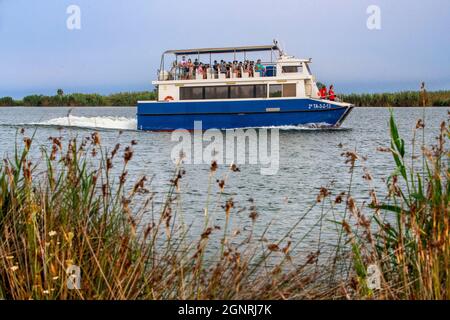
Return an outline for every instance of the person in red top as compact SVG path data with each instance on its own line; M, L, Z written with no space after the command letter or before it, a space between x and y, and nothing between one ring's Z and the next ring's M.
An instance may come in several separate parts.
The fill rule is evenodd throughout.
M332 85L331 84L328 92L329 100L334 101L335 101L336 97L334 90L334 86Z
M323 85L319 92L319 95L321 99L326 99L327 95L327 90L325 85Z

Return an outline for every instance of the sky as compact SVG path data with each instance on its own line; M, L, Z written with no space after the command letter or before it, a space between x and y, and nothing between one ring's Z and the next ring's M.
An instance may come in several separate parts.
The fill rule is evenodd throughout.
M429 90L450 89L450 0L444 0L257 0L183 0L0 0L0 96L19 98L32 94L55 94L59 87L67 93L73 92L106 94L127 91L150 90L160 64L162 51L173 49L270 44L275 37L288 54L303 58L312 58L311 69L319 81L335 85L336 91L344 93L380 92L418 89L420 81L425 81ZM67 29L67 7L76 4L81 10L81 29ZM371 30L367 26L369 15L366 10L371 4L380 7L380 29Z

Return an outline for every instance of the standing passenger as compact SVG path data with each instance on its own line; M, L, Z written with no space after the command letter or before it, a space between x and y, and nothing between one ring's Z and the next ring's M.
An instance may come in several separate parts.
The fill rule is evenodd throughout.
M180 61L179 66L181 74L181 79L184 80L187 78L188 71L187 66L186 56L182 56L182 60Z
M254 76L253 73L253 68L250 62L248 62L246 68L247 73L248 71L249 77L253 77Z
M194 64L193 64L191 59L188 59L187 67L188 69L188 79L191 80L193 79L194 69Z
M331 84L328 92L329 100L334 101L335 101L336 98L334 90L334 86L332 85Z
M227 73L227 69L225 61L222 61L219 67L220 67L220 71L221 73L226 75Z
M199 63L198 59L195 59L194 62L194 70L197 70L198 67L200 63Z
M200 63L197 68L196 73L196 75L200 75L203 79L204 72L203 63Z
M327 90L325 85L323 85L320 90L319 93L320 98L322 99L326 99L327 97Z

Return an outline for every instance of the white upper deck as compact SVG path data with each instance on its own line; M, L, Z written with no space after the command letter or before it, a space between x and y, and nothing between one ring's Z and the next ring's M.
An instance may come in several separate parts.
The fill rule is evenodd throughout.
M161 67L158 73L158 80L151 82L158 87L159 101L168 100L187 100L180 92L182 87L217 87L247 85L266 86L265 94L253 98L271 98L271 91L275 90L275 85L286 87L286 96L281 89L281 97L310 97L317 98L318 89L309 67L312 59L299 59L284 53L278 46L276 41L274 45L224 48L213 48L178 50L169 50L164 53L161 62ZM247 55L270 50L270 61L263 61L259 59L250 60ZM233 61L226 61L215 55L233 55ZM166 55L175 55L175 59L168 63L170 67L166 69ZM238 56L243 58L240 62Z

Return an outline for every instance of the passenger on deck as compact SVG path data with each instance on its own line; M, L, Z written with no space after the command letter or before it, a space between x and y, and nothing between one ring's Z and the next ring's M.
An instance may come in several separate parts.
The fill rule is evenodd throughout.
M256 62L250 60L227 62L222 59L219 63L216 59L212 65L203 63L196 59L192 63L192 59L186 59L186 56L182 56L181 62L176 63L175 61L170 72L175 77L177 72L179 72L179 79L183 80L204 79L208 79L208 77L214 78L218 78L219 73L222 74L226 74L226 78L243 78L245 72L245 77L255 77L255 72L259 73L262 78L266 75L266 68L262 63L260 58ZM333 86L330 86L330 93L328 97L327 92L327 88L320 88L319 97L323 99L330 97L330 100L335 99L336 97L333 90Z
M181 74L181 79L184 80L187 78L188 70L189 72L187 65L186 57L184 56L182 56L182 60L180 61L179 66Z
M265 68L262 64L260 59L258 59L255 67L255 71L260 73L260 76L263 77L265 72Z
M245 69L246 71L249 75L249 77L254 77L253 70L253 64L252 66L251 62L247 61L247 63Z
M208 77L208 72L211 72L211 65L209 64L205 64L203 68L203 79L207 79Z
M327 89L325 85L323 85L320 90L319 93L319 97L322 99L326 99L327 97Z
M199 63L199 64L196 70L196 75L198 75L202 77L203 79L204 73L204 68L203 63Z
M225 74L225 77L227 73L227 69L225 61L222 60L220 66L219 65L220 72L221 74Z
M187 65L188 71L188 79L191 80L193 79L194 69L194 64L193 64L191 59L188 59Z
M227 74L227 78L231 78L232 69L232 65L231 62L229 62L226 64Z
M176 78L176 74L177 72L178 66L176 61L173 61L171 68L169 72L170 76L169 75L170 79L171 80L176 79L175 76Z
M239 72L238 67L239 69L238 63L239 62L235 61L233 63L233 76L236 78L240 77L239 76Z
M329 99L329 100L334 101L335 101L336 97L334 90L334 86L332 85L330 85L328 93Z
M196 70L198 68L199 64L199 63L198 59L195 59L194 62L194 70Z

